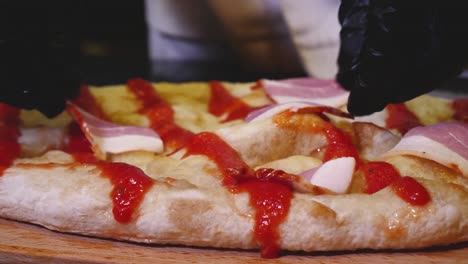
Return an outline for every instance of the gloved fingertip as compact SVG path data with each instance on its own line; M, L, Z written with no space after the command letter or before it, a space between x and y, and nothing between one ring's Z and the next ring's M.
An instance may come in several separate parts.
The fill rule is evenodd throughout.
M350 96L349 96L347 108L350 113L355 116L363 116L372 114L372 113L380 111L384 109L386 105L375 98L377 97L370 95L364 95L358 94L351 92Z
M51 118L55 117L64 111L65 107L65 101L63 100L59 101L57 101L54 103L53 104L49 103L45 105L41 105L36 108L39 111L49 118Z

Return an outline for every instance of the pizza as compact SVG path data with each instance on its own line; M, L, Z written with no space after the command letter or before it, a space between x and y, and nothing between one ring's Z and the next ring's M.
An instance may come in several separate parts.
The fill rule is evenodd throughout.
M308 78L295 78L282 80L260 80L255 83L232 83L215 81L204 83L151 83L141 79L131 79L124 85L100 87L83 86L78 97L68 102L67 110L51 120L35 111L17 109L0 103L0 217L35 224L57 231L132 242L242 249L259 249L263 258L279 257L281 250L306 252L366 249L411 249L465 242L468 238L468 99L450 100L424 95L402 104L388 105L383 111L362 117L354 117L346 111L348 93L333 81Z

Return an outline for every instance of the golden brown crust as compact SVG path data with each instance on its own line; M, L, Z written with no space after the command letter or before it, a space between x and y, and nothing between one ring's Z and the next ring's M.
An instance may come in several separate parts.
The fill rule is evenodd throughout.
M128 224L116 222L112 212L113 206L110 194L113 187L109 179L102 177L100 169L94 165L76 163L71 155L58 151L50 151L43 156L30 159L20 159L0 177L0 217L35 223L54 230L145 243L170 244L250 249L260 247L254 236L255 211L250 204L250 196L246 193L234 194L221 185L223 177L216 165L205 156L195 155L183 158L184 149L170 156L139 151L113 155L109 161L128 163L140 168L157 182L147 193ZM457 171L433 161L411 156L400 155L387 158L402 174L413 177L428 190L432 201L423 206L416 206L404 201L389 186L372 195L359 193L364 183L363 175L356 174L349 193L340 195L294 192L289 212L285 220L279 227L281 248L291 250L318 251L352 250L365 248L378 249L416 248L468 241L468 182ZM221 119L208 113L206 105L209 99L209 88L206 83L176 84L162 83L156 88L162 97L174 107L176 123L194 132L213 131L238 152L250 167L270 167L296 174L321 164L320 159L312 158L311 150L326 147L327 141L324 135L291 129L280 128L269 119L246 124L243 120L221 123ZM112 121L122 124L148 126L148 119L138 112L140 105L122 85L103 89L91 89L97 101ZM398 137L372 123L344 123L345 128L352 127L363 157L368 160L375 160L398 141ZM253 106L261 106L269 100L261 90L252 91L249 84L227 84L227 89ZM32 124L56 124L62 128L70 122L65 116L54 122L41 117L37 121L30 112L23 119ZM317 116L302 114L290 122L309 122L316 119L325 122Z
M73 167L58 164L51 167L32 167L18 166L10 168L0 180L0 216L39 224L55 230L148 243L162 243L235 248L257 248L258 244L253 237L254 213L247 194L233 194L222 187L215 188L197 187L193 185L157 184L146 195L136 214L135 220L128 224L120 224L112 217L112 202L109 195L112 186L108 179L99 176L99 169L92 166ZM383 249L388 248L414 248L466 241L468 232L468 194L465 187L440 181L417 178L431 194L431 202L424 207L413 206L402 200L388 187L374 194L316 195L295 193L288 216L280 228L280 244L283 249L312 251L319 250L345 250L363 248ZM192 174L204 174L203 168L195 169L191 167ZM14 188L21 183L21 189Z

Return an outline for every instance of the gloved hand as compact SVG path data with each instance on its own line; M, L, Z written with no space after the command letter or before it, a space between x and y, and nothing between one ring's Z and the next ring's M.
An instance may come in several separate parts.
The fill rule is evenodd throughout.
M440 1L434 0L342 0L339 12L339 18L342 28L340 33L341 45L338 62L339 66L337 81L346 89L350 91L348 110L355 115L365 115L382 109L389 103L400 103L410 99L434 89L444 81L458 74L466 61L468 49L468 26L467 22L468 11L465 7L463 0Z
M0 1L0 82L1 88L0 101L17 107L29 109L37 109L50 117L54 116L63 111L66 99L76 96L79 90L79 74L78 70L79 58L79 44L76 26L79 21L75 1L58 1L54 0L38 1L16 1Z

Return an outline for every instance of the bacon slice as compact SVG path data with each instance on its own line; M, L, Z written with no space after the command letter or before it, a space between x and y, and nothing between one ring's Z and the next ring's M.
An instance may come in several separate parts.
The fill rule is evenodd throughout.
M395 147L383 155L384 158L400 155L412 155L432 160L461 172L464 176L468 176L468 124L454 123L440 123L435 125L415 128L409 131Z
M104 155L107 153L121 153L131 151L139 150L155 152L159 153L163 151L163 143L159 136L150 128L130 126L122 126L102 120L94 116L73 104L70 104L69 110L80 125L81 128L88 139L92 143L94 151L99 155Z
M310 78L291 78L293 79L277 80L267 80L265 79L260 81L261 86L265 89L266 93L277 103L284 103L296 101L303 101L335 107L339 107L344 105L347 103L349 92L340 87L334 80L322 80Z

